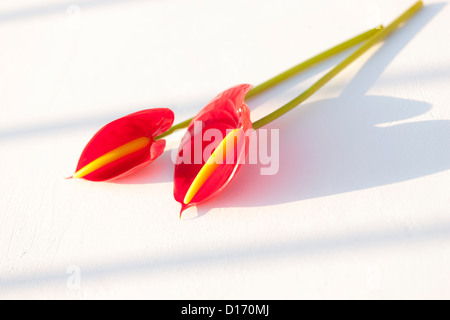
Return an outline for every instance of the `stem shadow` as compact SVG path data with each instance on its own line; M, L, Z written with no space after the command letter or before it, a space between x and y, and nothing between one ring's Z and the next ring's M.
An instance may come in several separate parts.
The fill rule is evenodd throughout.
M267 129L280 128L279 159L279 173L272 176L261 176L259 165L244 165L226 190L219 196L198 208L198 217L215 207L249 207L273 205L332 195L385 185L421 177L450 169L450 139L450 120L441 120L400 123L395 122L421 115L431 110L432 106L428 102L384 96L375 96L366 94L387 67L398 54L444 7L445 2L426 6L411 23L390 37L387 44L380 48L358 73L339 97L305 104L302 108L291 111L290 116L281 118L270 124Z

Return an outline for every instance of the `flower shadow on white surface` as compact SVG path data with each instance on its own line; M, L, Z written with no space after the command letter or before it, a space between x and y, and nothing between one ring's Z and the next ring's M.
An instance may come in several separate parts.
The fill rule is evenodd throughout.
M214 207L249 207L280 204L321 197L370 188L422 177L450 169L450 120L437 120L394 123L421 115L431 110L432 106L424 101L382 96L372 96L366 94L394 58L446 4L428 5L410 24L387 39L387 43L376 52L358 73L340 96L336 98L308 103L273 123L267 128L280 128L280 172L273 176L260 176L260 166L252 165L245 165L222 195L198 208L199 217ZM429 79L416 77L416 86L419 87Z
M145 184L171 182L173 181L174 171L174 163L172 159L172 154L176 148L177 149L182 136L178 137L174 137L170 136L165 138L168 146L162 155L151 164L148 166L129 176L119 179L111 181L111 183L124 184ZM340 61L346 54L341 54L336 57L334 57L313 68L304 72L290 80L270 90L270 96L277 96L282 94L289 89L295 90L296 85L330 68ZM181 108L180 106L178 109L187 109L192 110L191 114L193 115L197 112L210 101L211 97L205 97L204 102L195 104L191 103ZM264 102L263 94L252 99L251 109L254 109ZM183 129L177 132L184 134L185 130ZM177 120L175 122L185 120L183 119ZM172 147L175 142L175 147Z
M450 121L440 120L405 123L394 123L422 115L433 108L428 102L391 97L365 95L396 56L446 4L428 5L410 24L387 39L387 43L376 52L359 72L339 97L305 104L267 127L280 129L280 172L273 176L261 176L259 165L244 165L226 190L217 197L198 207L199 217L215 207L249 207L271 205L327 196L395 183L436 173L450 168L450 142L444 138L450 136ZM113 182L120 184L147 184L173 181L173 164L171 160L171 150L167 150L154 163L136 174ZM310 70L273 89L264 96L256 98L253 105L264 99L273 97L294 87L299 82L327 69L342 59L342 55ZM415 76L417 86L428 79ZM444 75L434 74L440 78Z
M432 121L390 125L386 128L376 127L376 124L410 118L430 110L431 106L425 102L386 97L368 96L363 95L383 70L383 62L388 63L392 60L388 53L394 54L396 42L401 48L402 39L394 39L375 55L341 97L308 104L276 122L274 126L282 128L281 137L282 160L280 175L272 177L261 177L257 166L243 168L231 186L222 195L201 207L206 208L221 206L256 206L293 201L365 188L413 178L448 169L449 149L444 137L448 137L450 122L446 121ZM236 271L229 265L242 261L267 261L286 256L308 257L312 254L326 254L343 250L363 250L407 245L444 239L448 239L450 227L447 223L437 223L410 231L404 229L378 230L333 236L296 239L261 246L247 245L231 248L200 251L194 254L153 256L95 264L80 265L84 281L100 279L101 283L112 287L113 280L135 274L142 275L168 273L177 273L189 266L219 266L222 270L229 267L231 271ZM39 292L49 292L48 288L42 287L49 283L61 287L66 284L67 276L64 269L53 267L46 270L34 270L16 277L9 273L0 277L0 293L4 293L11 289L38 286ZM170 153L166 153L148 169L148 173L171 167ZM398 36L402 36L410 29L401 31ZM98 288L99 283L94 281L94 288ZM151 287L152 283L145 279L146 283ZM272 296L279 296L280 292L275 292ZM396 165L392 166L392 160L396 160ZM376 156L378 162L369 156Z
M175 142L177 145L173 148L167 147L164 153L150 165L129 176L119 179L111 181L111 183L124 184L145 184L169 182L173 182L174 170L174 163L171 157L174 150L178 148L178 144L181 140L182 135L179 137L174 137L170 136L166 138L169 146ZM346 52L330 59L322 63L321 64L303 72L299 75L281 85L274 87L268 94L275 97L282 94L289 89L296 90L296 85L329 69L345 57ZM205 98L203 103L192 104L178 109L187 109L192 110L192 115L199 111L206 103L208 103L211 97ZM251 101L251 109L254 109L264 102L266 95L262 94L261 96L255 96ZM177 131L184 134L185 130Z

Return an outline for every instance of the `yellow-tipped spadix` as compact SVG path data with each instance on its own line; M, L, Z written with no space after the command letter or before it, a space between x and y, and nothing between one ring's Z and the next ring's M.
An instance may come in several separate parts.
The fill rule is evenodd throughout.
M207 180L218 167L220 164L225 163L227 156L228 152L234 152L234 148L230 148L230 150L227 150L227 146L231 147L237 145L229 140L237 138L238 142L243 132L241 129L235 129L228 134L227 135L216 148L197 175L187 192L184 199L184 204L189 204L194 197ZM238 159L234 160L238 162Z
M123 145L109 152L93 161L76 172L73 176L73 178L82 178L91 173L111 163L124 157L140 150L146 147L151 143L151 139L147 137L141 137Z

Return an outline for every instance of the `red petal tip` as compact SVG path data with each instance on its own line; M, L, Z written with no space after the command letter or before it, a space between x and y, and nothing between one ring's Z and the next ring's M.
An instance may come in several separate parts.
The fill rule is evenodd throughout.
M183 203L180 211L179 217L181 220L182 214L185 210L189 208L189 205Z

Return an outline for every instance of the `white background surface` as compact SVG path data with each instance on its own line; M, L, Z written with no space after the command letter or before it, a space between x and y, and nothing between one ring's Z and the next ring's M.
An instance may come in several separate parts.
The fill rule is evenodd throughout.
M63 179L72 174L84 145L101 126L128 113L151 107L172 107L179 121L193 115L218 93L238 83L256 84L325 49L382 22L386 24L414 3L410 0L277 1L273 0L180 0L152 1L90 0L70 2L58 0L18 0L0 2L0 298L152 298L220 299L425 298L450 298L450 42L450 7L446 1L426 1L427 7L404 28L348 68L302 106L269 126L280 129L280 170L277 176L259 176L259 166L243 167L231 185L221 195L178 220L179 204L173 200L170 150L144 171L115 183L93 183ZM250 102L253 121L295 96L346 55L341 55ZM168 147L176 147L181 134L168 138Z

